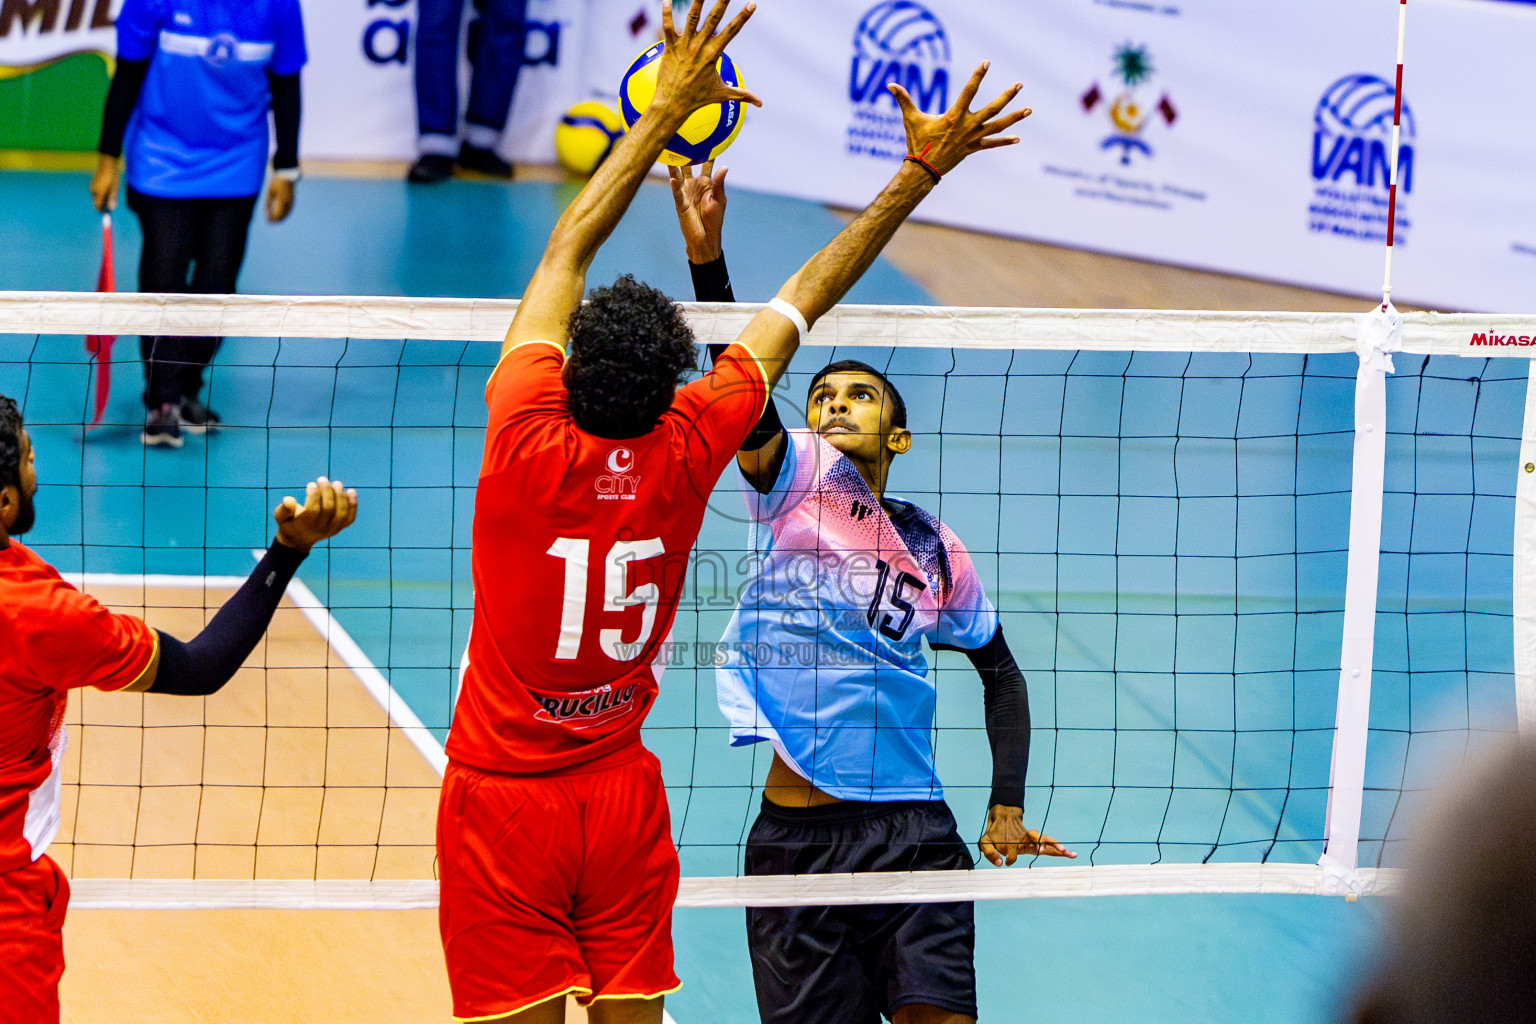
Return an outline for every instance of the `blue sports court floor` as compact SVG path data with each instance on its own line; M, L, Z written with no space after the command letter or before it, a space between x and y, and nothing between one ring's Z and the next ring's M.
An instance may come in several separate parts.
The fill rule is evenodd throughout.
M1030 678L1036 730L1029 812L1051 805L1047 827L1103 863L1202 859L1185 833L1221 831L1220 859L1315 860L1327 768L1348 500L1350 359L1171 366L1110 356L1068 364L932 352L877 353L908 381L920 451L897 469L894 488L943 516L979 555ZM271 504L315 473L330 472L363 491L359 526L331 551L312 558L302 574L430 727L446 725L451 681L468 622L468 532L492 346L230 339L216 362L210 398L229 428L174 452L141 449L136 338L122 338L107 427L80 438L87 374L78 339L0 338L0 392L24 399L38 449L40 526L29 539L64 570L242 574L267 534ZM1470 733L1507 728L1512 709L1507 619L1512 476L1499 475L1518 444L1525 364L1441 363L1409 367L1400 360L1388 502L1379 695L1382 753L1373 753L1373 786L1415 779ZM990 902L977 905L981 1010L984 1020L1325 1022L1337 1018L1340 993L1365 954L1383 905L1308 897L1183 896ZM309 179L288 224L254 226L241 288L248 293L516 296L574 185L458 183L414 191L397 182ZM733 873L764 751L728 751L707 670L669 673L648 740L665 762L687 873ZM0 289L85 289L94 281L98 235L83 174L0 174ZM667 1003L679 1023L756 1020L740 910L686 910L675 919L681 991ZM764 300L840 223L814 204L735 191L726 243L739 298ZM691 294L668 193L649 184L592 269L591 283L629 272L682 298ZM940 763L963 831L978 830L987 764L975 680L945 662ZM1133 626L1136 595L1174 584L1186 602L1176 637L1149 613L1143 634L1103 640L1104 615ZM855 302L928 303L921 288L882 261L848 297ZM1259 466L1289 475L1280 491L1307 495L1278 537L1266 534L1262 504L1277 495L1244 475ZM727 480L700 544L727 553L740 548L739 502ZM1038 418L1085 402L1123 406L1113 430ZM1240 777L1244 797L1169 804L1166 764L1190 793ZM704 602L679 618L680 635L716 638L729 608ZM126 210L117 218L119 282L134 283L138 226ZM1233 673L1278 656L1288 673L1233 690ZM1140 488L1150 495L1132 524L1105 502ZM1373 797L1367 827L1384 836L1396 802ZM1146 450L1115 462L1106 438L1140 438ZM1048 510L1031 501L1031 478L1054 474ZM1240 374L1238 401L1201 380ZM1283 821L1278 834L1243 831L1266 817ZM1034 436L1003 453L998 433ZM1077 404L1063 405L1061 389L1086 388ZM1227 659L1204 665L1199 652L1219 648ZM1023 580L1050 577L1047 596ZM1236 588L1243 607L1221 604Z

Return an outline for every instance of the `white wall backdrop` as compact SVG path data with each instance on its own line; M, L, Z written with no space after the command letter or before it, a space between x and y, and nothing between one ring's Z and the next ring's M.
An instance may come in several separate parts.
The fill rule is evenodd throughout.
M900 125L882 84L895 78L938 105L950 100L981 59L994 62L988 89L1019 79L1034 114L1022 127L1023 145L977 159L944 184L920 212L928 219L992 232L1367 295L1380 286L1398 2L1394 0L891 0L761 0L757 16L731 52L767 105L753 112L729 158L737 184L839 204L862 206L888 177L901 153ZM1400 194L1395 297L1459 308L1532 311L1536 303L1536 133L1524 106L1536 44L1536 6L1473 0L1411 0L1404 86L1407 155ZM414 106L411 79L415 0L313 0L305 6L312 62L306 74L303 153L311 158L399 158L414 154ZM614 92L623 66L655 36L660 6L648 0L529 0L532 30L505 153L514 160L552 160L552 128L570 102Z

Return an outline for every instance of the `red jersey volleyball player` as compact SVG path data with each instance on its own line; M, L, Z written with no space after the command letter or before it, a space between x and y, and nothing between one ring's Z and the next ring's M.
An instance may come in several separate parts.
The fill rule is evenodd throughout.
M664 53L652 104L564 213L528 286L487 389L489 416L474 522L475 611L439 810L440 927L457 1020L562 1022L567 993L588 1004L594 1024L659 1023L664 995L680 986L672 965L671 912L680 873L658 762L640 743L640 726L658 693L657 651L668 635L709 494L759 418L802 334L846 292L944 171L972 151L1006 143L998 134L1024 114L998 116L1018 86L975 115L967 112L983 70L972 77L956 113L925 121L913 143L928 163L906 162L872 205L798 272L701 379L679 389L680 378L696 364L693 337L678 306L627 276L580 305L587 269L668 140L692 111L710 102L757 99L720 81L715 60L752 14L750 4L719 34L729 0L718 0L700 27L705 0L694 0L684 26L674 26L670 3L663 3Z
M17 1024L58 1024L58 987L63 971L62 927L69 896L69 882L45 852L60 826L64 714L69 690L78 688L200 696L214 693L232 678L265 631L289 581L313 544L340 533L356 519L356 494L323 477L309 484L303 506L288 496L276 510L277 537L245 583L191 642L183 643L134 616L113 613L65 582L41 557L15 539L34 525L37 481L32 443L14 401L0 394L0 951L0 1019Z

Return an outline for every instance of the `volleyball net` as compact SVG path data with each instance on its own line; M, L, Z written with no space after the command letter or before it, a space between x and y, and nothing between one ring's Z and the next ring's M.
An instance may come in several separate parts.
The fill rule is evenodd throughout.
M1081 855L964 872L746 878L741 855L772 753L765 744L733 748L714 695L720 638L750 575L744 506L730 470L716 490L691 566L645 742L661 758L684 875L680 905L751 905L1173 892L1369 893L1390 884L1416 796L1478 748L1514 734L1536 714L1532 495L1536 466L1525 380L1533 317L843 307L816 324L777 396L788 421L820 366L850 356L882 368L905 396L914 446L894 464L889 490L941 517L970 550L1028 683L1034 728L1024 817ZM239 584L271 537L271 507L322 472L359 489L358 524L307 559L261 647L224 691L205 699L78 692L71 702L64 823L54 848L83 906L430 907L436 794L471 610L470 527L486 417L483 393L514 301L0 293L0 391L21 402L39 461L38 523L26 542L102 601L186 638ZM82 337L169 334L224 336L205 394L225 425L173 452L142 448L137 362L125 363L102 426L85 431L95 378ZM981 835L991 771L979 680L961 655L932 657L937 696L933 744L940 782L968 840ZM688 305L700 343L733 341L757 306ZM763 652L815 665L817 651Z

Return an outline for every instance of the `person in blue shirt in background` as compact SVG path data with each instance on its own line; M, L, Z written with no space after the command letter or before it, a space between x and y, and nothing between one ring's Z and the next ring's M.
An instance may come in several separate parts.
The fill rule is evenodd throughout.
M106 99L97 167L89 188L97 210L114 209L126 139L127 205L139 216L144 240L138 283L142 292L234 293L256 200L261 191L271 144L267 117L270 110L277 140L265 205L269 222L283 221L292 209L298 171L298 139L301 101L299 73L307 59L299 0L125 0L117 20L118 62ZM140 340L146 375L144 445L181 447L183 430L201 434L220 420L200 399L204 371L219 345L219 338L146 336Z

